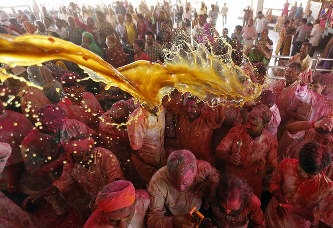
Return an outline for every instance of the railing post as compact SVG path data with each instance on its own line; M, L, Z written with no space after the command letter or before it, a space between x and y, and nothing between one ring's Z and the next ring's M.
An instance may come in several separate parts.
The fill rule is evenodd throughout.
M316 61L314 70L315 74L317 70L317 66L319 65L319 59L321 55L319 54L317 54L316 59Z

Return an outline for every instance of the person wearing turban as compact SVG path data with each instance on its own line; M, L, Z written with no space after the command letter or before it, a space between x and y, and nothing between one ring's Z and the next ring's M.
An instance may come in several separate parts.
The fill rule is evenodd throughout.
M60 106L65 110L67 118L74 119L78 120L86 124L91 128L96 131L98 131L99 117L103 114L103 110L97 99L93 94L88 92L84 92L84 86L80 82L81 78L77 75L73 74L66 74L61 77L62 86L68 95L62 99L58 104Z
M131 182L124 180L118 180L106 185L102 189L98 194L96 199L96 203L98 207L87 221L84 226L84 228L97 228L118 227L125 228L129 227L134 228L142 228L147 227L144 220L146 211L147 211L150 201L150 197L146 190L136 190Z
M206 161L197 160L193 153L187 150L179 150L171 153L167 160L167 165L158 170L151 179L147 189L151 197L151 201L147 213L147 223L148 227L175 227L181 224L191 226L193 227L194 223L187 218L188 212L195 206L199 210L202 205L203 197L209 193L210 188L214 183L217 184L219 180L219 172Z
M51 102L56 103L60 102L62 98L64 98L66 93L65 92L61 84L53 78L51 70L44 66L40 66L34 65L27 68L28 76L29 81L30 81L36 85L42 87L45 95Z
M25 167L21 153L20 147L21 143L26 136L33 128L32 124L23 114L9 110L6 110L4 106L0 100L0 142L4 143L8 143L11 147L12 152L10 156L7 161L6 167L1 179L3 180L7 180L8 186L7 188L9 192L14 192L18 191L20 179Z
M63 147L66 159L61 176L53 184L42 191L38 195L31 196L30 200L34 201L39 198L47 196L54 193L60 193L64 195L71 193L70 196L66 197L66 201L72 206L81 217L86 219L89 215L89 208L92 204L97 194L102 188L105 185L119 179L124 179L119 163L115 155L109 150L99 147L94 146L95 142L93 138L87 135L79 135L64 143Z

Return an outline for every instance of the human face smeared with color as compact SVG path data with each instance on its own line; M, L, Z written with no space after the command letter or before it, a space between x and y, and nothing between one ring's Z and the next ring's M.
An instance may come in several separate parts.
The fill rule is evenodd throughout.
M187 100L185 106L186 115L190 121L193 121L199 117L201 113L201 106L195 101L197 100Z
M230 193L228 198L224 200L221 201L223 202L219 202L219 206L221 207L225 214L230 215L228 214L233 214L233 212L235 212L239 210L241 206L240 191L237 189L233 189Z
M192 184L195 178L196 174L196 164L191 164L187 165L183 164L185 165L180 165L174 170L170 170L170 175L172 183L172 184L178 191L182 192L189 188Z
M89 149L88 150L80 151L75 151L72 153L72 157L76 163L79 163L87 167L89 167L93 162L94 158L92 153L90 152L93 150Z
M263 121L261 115L260 117L260 113L256 111L252 111L254 112L250 112L250 113L248 116L246 126L247 131L252 138L255 138L261 135L263 127L264 127Z
M69 95L69 97L72 101L76 102L80 102L82 101L82 97L83 95L84 89L83 85L82 85L78 83L76 85L68 87L65 86L64 88L65 90Z
M134 204L128 207L111 212L103 212L103 214L106 220L106 222L109 226L117 228L125 228L129 227L130 224L135 212L135 202Z

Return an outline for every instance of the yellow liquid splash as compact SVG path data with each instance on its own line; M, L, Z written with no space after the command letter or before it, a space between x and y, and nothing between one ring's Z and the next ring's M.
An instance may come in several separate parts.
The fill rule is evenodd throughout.
M170 52L166 62L163 66L159 64L155 64L145 61L137 61L123 67L116 69L95 54L81 47L69 42L53 37L34 35L27 35L16 37L0 35L0 62L12 66L26 66L38 64L48 61L58 59L71 61L81 66L90 76L93 80L103 82L108 86L116 86L130 94L151 107L160 105L163 97L175 88L182 92L189 92L194 96L198 96L201 100L211 101L215 100L217 103L241 105L259 95L261 91L261 86L251 82L250 77L243 72L242 69L232 63L223 63L217 58L211 55L203 45L194 51L187 52L180 50L174 52ZM0 79L4 79L10 75L0 72Z

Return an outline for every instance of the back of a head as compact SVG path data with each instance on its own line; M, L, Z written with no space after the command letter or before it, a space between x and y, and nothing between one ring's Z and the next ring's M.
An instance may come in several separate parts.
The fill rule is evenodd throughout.
M302 170L309 174L314 175L315 175L323 171L331 162L331 158L330 154L326 148L322 145L318 143L313 142L309 142L309 143L304 144L299 153L299 164Z
M301 22L304 24L307 24L307 18L302 18Z
M301 71L301 67L302 67L301 63L297 62L293 62L289 64L288 67L296 70L297 73L300 73Z
M240 197L244 203L244 201L245 201L249 202L253 193L252 194L252 190L244 179L240 178L233 174L229 174L231 175L221 175L216 191L216 198L218 199L219 203L224 202L231 198L230 197L233 191L239 191Z

